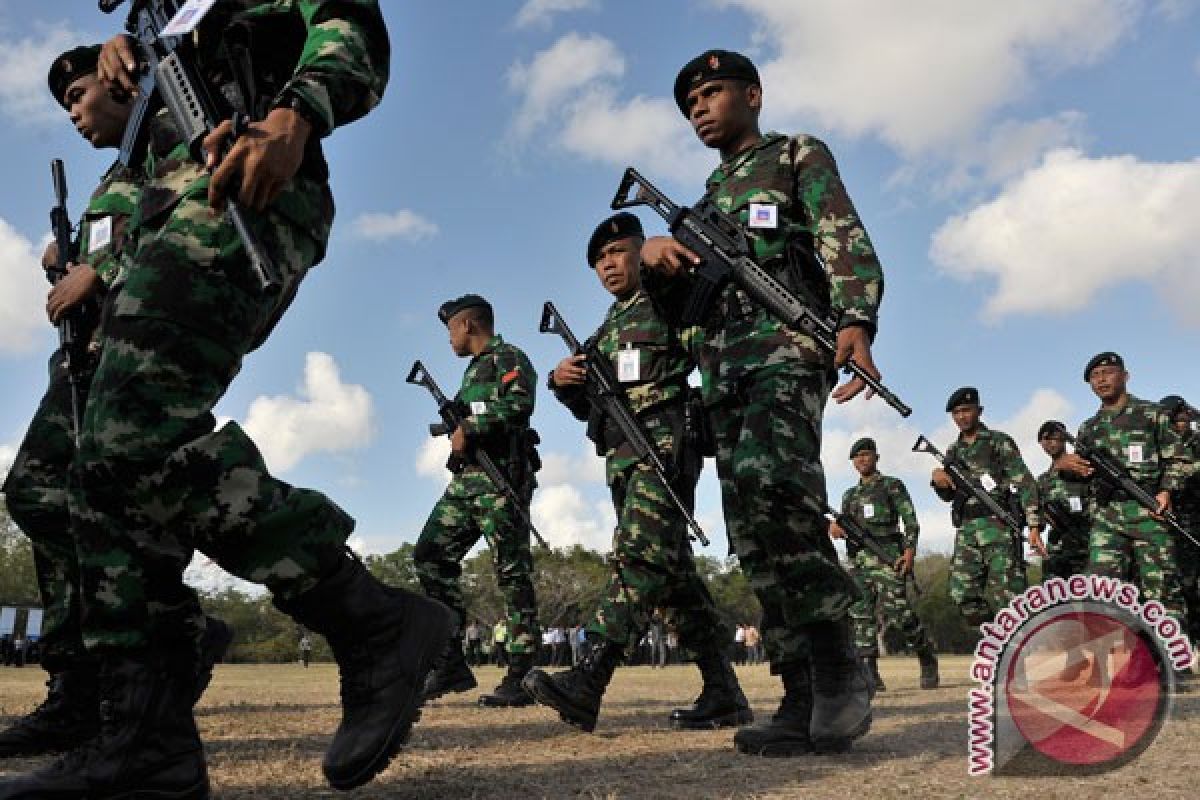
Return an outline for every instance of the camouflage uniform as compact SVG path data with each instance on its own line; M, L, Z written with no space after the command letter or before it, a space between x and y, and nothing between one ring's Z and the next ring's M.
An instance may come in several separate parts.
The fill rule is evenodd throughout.
M1188 633L1194 645L1200 645L1200 549L1187 540L1180 539L1178 557L1181 586L1187 610ZM1200 472L1193 471L1182 488L1174 496L1174 504L1182 526L1200 539ZM1184 440L1193 464L1200 463L1200 435L1191 430Z
M70 501L71 519L79 544L84 641L90 650L183 652L199 611L195 593L182 583L182 573L197 546L237 576L267 585L279 602L297 597L339 567L353 520L321 493L295 488L270 476L255 445L234 421L216 431L211 411L241 367L242 356L262 343L285 311L308 270L323 258L334 211L320 138L335 127L356 120L378 103L387 80L390 46L377 3L241 0L217 5L200 24L198 61L204 74L219 82L226 59L217 51L224 30L245 19L256 41L272 41L272 48L257 48L255 68L262 97L302 100L314 125L300 169L265 212L244 211L283 278L280 293L261 293L232 224L208 204L209 175L181 146L152 140L144 163L131 232L102 330L100 358L86 411Z
M508 499L478 466L468 464L450 483L432 511L418 539L413 555L416 571L426 594L450 606L464 622L468 618L460 582L461 562L482 535L492 550L498 585L503 593L509 617L508 654L536 653L541 641L537 620L537 604L531 576L533 568L529 531ZM462 426L475 447L482 447L525 497L531 497L533 484L525 449L535 397L536 373L524 352L496 336L470 361L455 399L471 413Z
M69 467L75 451L70 384L61 347L49 360L49 383L2 487L12 519L32 542L39 590L45 612L40 643L43 665L52 672L85 657L79 634L80 603L78 565L75 540L71 533L67 499ZM95 310L115 278L117 263L126 241L127 228L137 190L124 169L114 164L93 193L81 221L78 261L93 266L102 285L101 297L88 303ZM93 339L98 314L89 312L78 317L82 323L77 335L87 351L74 355L81 404L85 404L99 342Z
M679 633L682 646L692 658L710 642L719 642L721 650L733 637L717 613L711 595L696 570L686 524L652 469L638 459L611 420L597 442L597 451L606 457L606 476L618 522L612 549L613 570L600 609L605 622L594 616L587 630L627 648L648 625L654 608L663 608ZM678 476L673 487L684 502L691 504L703 460L685 431L688 374L694 369L693 352L698 329L674 327L645 292L640 290L625 299L615 300L592 339L597 350L612 362L613 372L619 376L620 353L636 353L637 373L621 383L631 407L667 465L674 464ZM555 387L556 396L581 420L588 419L592 408L583 386Z
M909 604L904 579L893 566L906 549L916 550L919 533L919 523L909 494L903 482L893 477L876 473L861 479L858 485L849 489L843 494L841 510L859 522L870 535L884 547L891 557L889 563L884 563L866 549L858 549L848 543L848 554L854 566L854 576L862 596L849 610L855 627L855 644L861 656L878 656L876 609L881 605L885 628L897 623L909 646L918 654L932 654L933 647L922 625ZM898 527L902 521L904 527L903 534Z
M731 544L763 608L762 636L773 671L809 656L811 631L806 626L844 620L858 593L852 578L840 567L823 518L804 503L800 486L824 498L824 474L819 460L823 411L833 380L832 357L804 332L791 330L754 303L742 290L730 283L718 299L705 323L699 358L705 403L713 432L726 526ZM812 136L768 133L755 145L719 166L708 178L707 193L719 207L743 224L755 261L777 278L828 303L842 326L860 324L873 331L883 288L882 269L825 144ZM751 227L750 204L774 205L775 227ZM812 249L826 267L818 274L804 268L791 249L797 245ZM645 283L649 290L658 282L651 273Z
M934 488L943 500L955 502L957 532L950 578L950 595L969 624L978 625L990 619L1027 585L1022 541L975 499L956 498L954 491ZM980 423L976 439L968 444L961 434L945 453L948 461L959 460L964 466L968 474L988 490L1002 507L1011 508L1011 490L1016 489L1020 508L1013 516L1031 527L1038 526L1040 521L1036 483L1022 458L1017 445L1010 436Z
M1128 579L1131 573L1144 599L1158 600L1173 615L1184 621L1184 602L1180 586L1175 535L1138 503L1101 482L1097 482L1089 506L1092 525L1090 540L1088 572ZM1119 411L1101 409L1081 425L1076 438L1082 447L1105 452L1128 471L1133 480L1153 494L1163 490L1179 491L1193 468L1193 462L1181 437L1172 428L1170 418L1160 406L1129 395L1126 404Z
M1088 499L1092 489L1089 482L1051 467L1037 478L1038 491L1043 511L1042 517L1051 530L1045 540L1047 553L1043 563L1043 578L1062 577L1086 573L1091 522L1088 516ZM1061 526L1055 520L1061 520Z

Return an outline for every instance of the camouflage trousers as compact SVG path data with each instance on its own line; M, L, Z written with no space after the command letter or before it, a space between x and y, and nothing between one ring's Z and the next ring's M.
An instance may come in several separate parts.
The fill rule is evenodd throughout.
M1131 581L1138 587L1143 600L1158 600L1172 616L1185 623L1184 601L1179 579L1176 542L1173 534L1134 501L1116 501L1097 508L1094 514L1090 540L1088 572Z
M813 650L809 625L847 620L848 609L859 595L853 580L839 564L837 554L827 534L828 523L805 503L800 486L820 497L825 497L824 475L820 460L822 416L830 385L829 373L817 367L790 362L747 373L708 410L716 444L716 459L729 542L763 609L762 632L766 654L775 673L787 662L807 657Z
M725 650L733 635L718 614L710 592L697 572L685 522L652 469L637 463L614 476L610 487L617 519L610 562L613 569L597 614L587 630L628 649L649 625L655 609L662 609L667 623L676 627L684 656L693 660L700 652ZM692 498L697 475L677 482L674 487L681 498Z
M1014 544L1006 531L998 540L994 531L987 530L988 520L971 520L958 529L949 579L949 593L967 623L974 627L990 620L1018 594L1027 588L1027 578L1021 561L1015 557Z
M1052 532L1047 543L1047 556L1043 562L1043 579L1054 577L1068 578L1072 575L1087 573L1088 560L1089 534L1087 530L1070 530L1064 535L1058 535Z
M42 664L49 672L64 669L85 657L79 630L80 611L78 563L74 538L71 534L67 498L70 465L75 453L69 382L61 349L51 356L49 385L36 410L2 487L10 517L32 543L36 576L44 613L40 643ZM84 400L91 371L80 381Z
M495 490L488 477L477 468L469 468L454 477L430 514L413 551L414 566L425 593L457 611L461 624L467 620L467 610L460 582L463 560L482 535L492 552L498 586L505 600L509 634L505 650L511 654L537 653L541 640L537 617L537 604L532 579L533 565L529 531L524 526L507 496Z
M918 654L933 653L933 647L922 624L910 605L906 590L906 580L891 566L901 555L902 549L898 544L891 546L885 543L884 548L896 551L891 563L884 564L874 555L866 551L859 551L854 558L854 577L862 597L850 607L850 616L854 625L855 646L861 656L879 656L877 615L881 613L885 630L893 626L898 627L908 644Z
M137 252L127 259L102 327L101 352L86 410L69 503L80 563L83 641L88 650L125 651L153 648L159 652L194 653L195 629L204 625L195 594L181 577L196 547L237 577L264 584L280 599L289 599L309 589L339 564L354 521L320 492L295 488L271 476L254 444L234 421L216 431L212 410L240 368L243 356L265 339L323 246L307 232L314 229L271 212L251 220L285 280L281 292L266 295L256 290L244 252L231 225L206 203L207 177L187 189L169 211L140 223Z
M1186 609L1188 634L1195 646L1200 644L1200 548L1185 539L1179 539L1178 544L1178 555L1180 582ZM1200 514L1193 510L1185 508L1179 514L1182 526L1195 536L1200 539Z

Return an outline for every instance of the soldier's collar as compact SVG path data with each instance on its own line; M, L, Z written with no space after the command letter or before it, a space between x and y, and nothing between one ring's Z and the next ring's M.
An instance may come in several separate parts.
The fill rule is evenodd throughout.
M614 314L620 314L625 312L634 306L645 294L643 289L640 288L624 299L615 299L612 308Z
M882 479L882 473L877 470L868 476L864 476L860 475L860 484L869 484L874 483Z
M499 346L503 344L503 338L498 334L493 334L488 340L484 347L476 356L476 358L493 351Z
M990 437L990 430L984 422L980 419L976 434L976 439L985 438ZM960 431L958 435L958 441L963 443L964 439L965 433Z

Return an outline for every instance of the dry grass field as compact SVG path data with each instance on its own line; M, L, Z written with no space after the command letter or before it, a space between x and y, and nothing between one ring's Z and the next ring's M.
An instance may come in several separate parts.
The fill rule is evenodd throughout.
M874 729L850 754L762 760L735 753L730 731L676 733L666 726L668 710L699 692L699 674L691 667L619 669L595 734L587 735L565 725L547 708L496 710L476 706L477 692L451 696L427 707L408 747L375 782L344 796L326 787L318 764L338 717L336 670L331 665L222 666L196 713L207 751L216 798L299 798L340 796L366 798L589 798L757 798L988 797L1080 800L1093 797L1160 798L1197 797L1197 770L1200 766L1200 692L1179 697L1172 720L1142 759L1112 774L1073 780L1058 778L969 778L965 770L967 658L947 656L942 663L943 689L919 691L915 659L889 658L881 666L890 690L877 697ZM41 700L43 672L28 669L0 669L0 724ZM764 666L739 668L739 674L757 714L768 715L777 703L779 688ZM497 668L478 669L481 690L490 689L500 677ZM0 774L27 769L38 761L0 762Z

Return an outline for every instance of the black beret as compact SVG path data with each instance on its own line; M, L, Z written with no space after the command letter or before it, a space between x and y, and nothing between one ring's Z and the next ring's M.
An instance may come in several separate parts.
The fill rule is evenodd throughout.
M719 49L707 51L688 62L680 71L674 83L674 96L677 104L684 116L688 116L686 101L688 93L697 86L712 80L722 78L731 78L759 84L760 80L758 72L753 63L747 58L739 53Z
M620 212L608 218L599 224L592 234L588 242L586 255L589 266L594 266L599 257L600 250L609 243L617 240L635 236L644 238L644 232L639 219L636 215L628 212Z
M1090 359L1085 367L1084 374L1084 382L1090 381L1090 375L1093 369L1099 366L1116 366L1124 369L1124 363L1122 357L1117 353L1110 351L1106 351L1095 356Z
M877 452L876 442L873 438L867 437L863 437L854 442L850 450L849 457L854 458L858 453L866 451L873 452Z
M973 387L961 387L952 393L949 398L946 405L946 411L951 412L954 408L964 405L980 405L979 391Z
M449 320L458 313L466 309L476 307L486 308L490 312L492 307L486 299L476 294L466 294L456 299L445 302L439 307L438 316L443 323L448 325Z
M1066 432L1065 426L1062 422L1055 420L1046 420L1039 428L1037 434L1038 441L1052 435L1060 435Z
M1188 405L1184 398L1178 395L1173 394L1165 396L1159 401L1159 405L1163 407L1168 413L1174 415L1183 412L1188 411Z
M101 46L97 45L81 46L64 52L55 59L48 73L48 87L54 98L64 109L68 108L64 98L67 88L81 76L96 72Z

